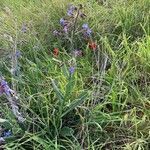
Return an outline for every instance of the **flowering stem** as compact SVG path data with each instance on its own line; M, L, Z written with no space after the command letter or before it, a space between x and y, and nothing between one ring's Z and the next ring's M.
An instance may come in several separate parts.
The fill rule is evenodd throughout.
M72 40L73 41L75 33L77 21L79 16L80 8L78 8L77 13L75 18L74 23L72 34L72 39L71 37ZM74 49L74 43L72 42L72 49Z
M12 83L12 91L15 91L12 93L5 93L6 97L10 104L12 109L12 111L19 123L23 123L25 121L25 117L24 119L22 115L19 111L19 108L16 103L18 100L18 98L16 94L17 89L16 88L16 81L14 79L16 78L16 74L18 63L16 52L17 52L17 38L18 40L17 33L17 24L16 26L16 35L14 43L12 55L11 66L11 73L12 79L11 77ZM0 77L0 81L4 80L3 79L3 77Z
M7 99L9 102L11 106L13 114L14 114L16 118L19 122L19 123L23 123L25 121L25 117L24 119L22 115L19 111L19 107L16 105L15 100L16 102L16 98L14 95L13 97L10 95L6 95Z
M12 111L14 115L18 121L19 123L23 123L25 121L25 117L24 119L22 115L19 111L19 108L16 103L16 102L18 98L17 96L13 95L13 90L11 90L7 84L7 81L6 83L3 77L3 76L0 76L0 83L2 84L3 81L4 83L1 88L3 88L2 91L2 95L4 93L5 94L7 99L11 106L12 110Z
M17 33L16 32L16 35L16 37L15 38L13 51L12 56L11 68L12 82L12 88L15 92L16 90L16 84L14 80L15 76L16 76L17 66L18 65L16 53L17 51L17 40L18 38ZM16 26L16 31L17 32L17 24Z

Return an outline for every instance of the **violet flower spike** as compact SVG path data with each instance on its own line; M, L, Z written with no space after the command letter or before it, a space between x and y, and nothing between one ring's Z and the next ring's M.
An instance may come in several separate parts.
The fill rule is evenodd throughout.
M12 91L5 80L2 80L0 84L0 94L4 94L5 92L6 95L10 95L13 91L13 89Z
M1 78L0 76L0 92L1 94L5 94L7 99L9 102L11 106L12 110L13 113L19 122L22 123L25 121L25 117L24 119L22 115L19 111L19 107L15 104L14 100L17 100L18 99L17 96L14 95L15 92L11 89L10 88L7 83L2 76ZM2 140L4 139L0 137L0 142L4 141ZM10 133L7 134L7 133L4 135L10 135Z

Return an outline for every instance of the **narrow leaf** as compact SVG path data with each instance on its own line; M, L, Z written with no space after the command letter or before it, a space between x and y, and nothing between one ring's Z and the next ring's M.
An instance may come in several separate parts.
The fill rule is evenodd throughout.
M0 118L0 125L3 125L5 128L10 129L12 126L10 122L8 120Z
M64 99L64 97L62 93L57 86L54 80L52 79L51 79L54 91L55 91L57 98L61 101L65 100Z
M60 132L61 135L65 137L68 136L72 136L74 132L74 130L73 129L66 126L62 128Z
M66 109L62 115L61 117L65 116L67 114L71 111L82 103L86 100L88 94L86 93L88 92L84 92L80 94L77 100L72 102Z

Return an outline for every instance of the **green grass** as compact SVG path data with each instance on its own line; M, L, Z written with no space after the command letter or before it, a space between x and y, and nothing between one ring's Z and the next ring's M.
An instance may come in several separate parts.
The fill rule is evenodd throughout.
M0 120L0 135L1 133L1 127L5 129L11 129L13 134L11 137L7 138L5 144L0 146L10 150L30 149L41 150L81 150L121 149L128 150L148 150L150 145L150 9L150 0L106 0L104 4L102 0L77 0L73 2L69 0L0 0L0 71L12 88L14 84L19 98L17 103L23 115L26 119L23 124L18 123L4 94L0 99L0 117L8 121ZM93 36L93 40L97 42L98 48L95 52L89 49L87 43L82 37L72 39L74 46L82 49L84 53L83 57L77 58L73 58L70 53L72 50L68 39L55 38L52 33L54 29L60 29L59 20L65 15L68 3L72 3L76 5L83 4L85 12L87 16L84 20L79 21L79 25L87 22L94 32ZM19 70L16 76L11 76L11 64L10 55L17 49L21 51L22 56L18 61ZM58 57L53 57L52 52L55 47L59 47L60 53ZM68 70L71 65L77 65L74 73L71 77ZM26 33L21 32L22 23L27 25L28 29Z

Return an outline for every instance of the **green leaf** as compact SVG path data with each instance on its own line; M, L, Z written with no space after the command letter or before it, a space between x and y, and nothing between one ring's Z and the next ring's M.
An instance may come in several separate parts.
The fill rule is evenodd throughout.
M57 86L54 80L52 79L51 78L53 88L56 94L57 98L61 101L65 100L64 99L64 97L62 93Z
M68 84L66 85L65 96L64 95L66 101L67 97L68 98L72 95L72 91L74 88L75 82L73 78L70 78Z
M68 136L72 136L74 132L75 131L71 128L67 127L63 127L60 132L60 135L65 137Z
M11 124L8 120L0 118L0 125L2 125L7 129L9 129L13 126Z
M7 121L7 120L0 118L0 123L3 123Z
M87 92L84 92L80 94L77 100L72 102L65 110L61 117L65 116L67 114L75 108L85 101L88 95Z
M67 78L69 78L69 75L67 66L64 64L61 68L64 76Z

